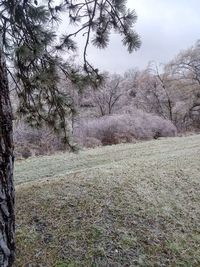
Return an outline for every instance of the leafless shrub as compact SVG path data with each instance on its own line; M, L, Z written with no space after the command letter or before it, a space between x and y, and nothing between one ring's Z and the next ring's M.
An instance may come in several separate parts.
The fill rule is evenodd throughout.
M87 137L83 139L82 138L82 143L80 139L79 138L80 144L81 146L89 148L94 148L102 145L102 143L99 139L92 137Z
M27 158L31 156L35 156L42 155L51 154L56 151L62 150L63 146L61 142L57 136L50 130L45 127L38 129L34 129L30 127L22 121L18 121L18 122L14 124L15 131L14 132L15 152L15 156L18 158Z
M140 110L135 110L135 114L123 114L121 115L117 114L94 119L90 120L84 120L80 121L75 130L75 135L80 142L84 145L86 138L93 138L97 139L101 141L102 145L108 145L121 143L128 142L133 142L138 139L142 139L146 140L161 137L175 136L177 134L176 127L168 120L163 119L163 118L146 113Z

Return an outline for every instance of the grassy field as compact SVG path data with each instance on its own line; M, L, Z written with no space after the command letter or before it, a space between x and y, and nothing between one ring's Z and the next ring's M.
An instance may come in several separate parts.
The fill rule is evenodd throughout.
M29 159L16 163L15 170L15 178L17 198L17 229L17 260L15 266L38 267L69 267L84 266L88 267L153 266L200 266L200 135L186 137L165 139L135 144L125 144L82 151L78 154L60 154L53 156L41 157Z

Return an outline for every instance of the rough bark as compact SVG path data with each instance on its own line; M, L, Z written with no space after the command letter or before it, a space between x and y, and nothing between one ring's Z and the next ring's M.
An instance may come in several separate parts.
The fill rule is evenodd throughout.
M2 50L0 48L0 267L8 267L12 266L14 259L15 246L14 235L15 224L14 205L14 197L15 197L13 181L13 168L14 164L13 149L12 114L12 110L10 101L6 65L3 54Z

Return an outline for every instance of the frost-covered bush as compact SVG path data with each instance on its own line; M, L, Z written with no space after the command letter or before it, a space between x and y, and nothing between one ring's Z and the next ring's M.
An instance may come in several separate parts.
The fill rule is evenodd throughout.
M135 110L135 112L130 114L117 114L88 120L82 119L76 126L74 133L78 140L83 144L86 142L87 138L94 138L100 140L103 145L117 144L124 142L132 142L138 139L148 140L154 138L156 139L160 137L168 137L175 136L177 133L176 127L172 123L171 121L162 118L139 110Z
M50 154L63 149L63 145L58 137L50 130L45 127L38 129L32 128L26 124L22 121L20 121L14 124L14 134L15 152L15 156L18 158L27 158L31 156L34 156Z
M98 146L101 146L102 144L102 143L99 139L92 137L87 137L83 139L82 138L82 143L80 139L78 141L82 147L83 146L89 148L94 148Z

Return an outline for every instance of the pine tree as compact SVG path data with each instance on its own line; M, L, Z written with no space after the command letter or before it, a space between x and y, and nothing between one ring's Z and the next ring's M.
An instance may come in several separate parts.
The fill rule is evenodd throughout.
M13 79L19 102L18 113L23 115L27 122L34 127L38 127L45 123L54 129L62 138L64 143L73 149L69 139L68 116L75 111L72 103L66 94L59 90L59 72L62 71L66 78L70 80L79 87L91 82L96 86L103 79L98 70L87 59L88 47L90 43L99 48L105 49L109 42L109 37L112 29L121 35L123 44L127 46L129 53L140 47L140 39L133 29L134 24L137 18L135 12L127 9L125 0L86 0L82 1L72 0L64 0L58 5L52 0L41 1L33 0L0 0L0 113L0 228L0 266L13 266L15 251L14 230L15 226L14 209L14 199L13 170L14 160L13 153L12 122L13 118L9 92L8 75ZM69 61L63 59L63 54L73 54L78 48L78 38L81 34L86 39L83 53L83 68L76 69ZM59 23L64 15L73 26L71 32L61 36L56 34Z

